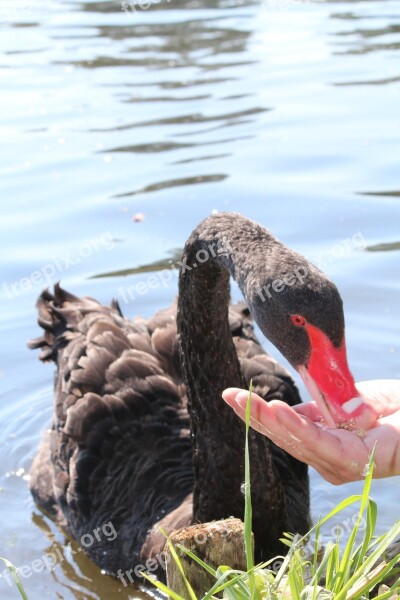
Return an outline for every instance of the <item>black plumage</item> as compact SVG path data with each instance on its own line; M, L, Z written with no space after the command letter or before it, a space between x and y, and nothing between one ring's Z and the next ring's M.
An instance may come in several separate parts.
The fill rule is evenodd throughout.
M126 571L162 550L164 539L157 529L161 524L168 532L190 523L233 516L243 517L244 503L241 484L244 480L244 425L220 398L225 386L247 386L251 378L256 392L267 399L282 399L292 406L300 401L298 391L287 371L263 350L254 333L250 312L245 304L229 306L229 272L236 278L253 311L255 304L253 282L262 285L288 266L286 261L299 262L301 257L282 245L263 228L239 215L226 213L210 217L198 226L185 246L178 305L165 309L147 321L137 318L131 322L124 318L116 302L108 308L89 298L78 298L55 285L54 295L44 290L38 301L39 323L45 332L29 346L41 349L40 360L56 362L54 414L50 432L45 434L31 470L30 486L36 503L55 518L79 542L82 536L111 521L118 535L111 543L104 537L86 549L90 557L106 572ZM309 499L307 467L276 447L266 438L252 430L250 438L254 527L257 559L267 559L284 550L278 540L284 530L305 533L309 525ZM292 302L293 288L254 310L261 326L276 314L277 303ZM314 270L308 284L313 295L318 282L327 285L323 275ZM194 265L200 248L210 253L207 259ZM274 323L271 337L274 341L280 323ZM300 297L304 291L302 287L296 283ZM229 242L224 248L220 241L226 238ZM216 243L213 251L207 246Z

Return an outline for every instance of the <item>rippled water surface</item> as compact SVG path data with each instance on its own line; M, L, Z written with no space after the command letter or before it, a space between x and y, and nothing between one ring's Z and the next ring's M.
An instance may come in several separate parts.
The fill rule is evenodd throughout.
M3 248L1 257L0 456L0 553L19 566L30 565L56 544L62 555L55 570L34 573L24 581L30 598L90 599L133 598L139 595L101 574L33 504L27 489L27 473L41 433L51 415L53 366L41 366L25 341L38 333L34 303L41 288L59 279L74 293L94 296L105 302L117 296L126 315L148 315L171 302L176 293L176 279L140 293L151 269L160 269L177 255L191 229L213 210L237 210L263 223L288 244L319 263L339 287L345 303L349 360L356 379L399 378L400 120L400 4L393 0L313 2L225 0L164 0L121 5L118 1L0 0L2 55L0 59L1 180L0 225ZM379 504L379 531L399 517L399 479L375 482L374 495ZM333 487L312 474L313 513L315 517L361 486ZM18 599L18 592L0 578L0 599Z

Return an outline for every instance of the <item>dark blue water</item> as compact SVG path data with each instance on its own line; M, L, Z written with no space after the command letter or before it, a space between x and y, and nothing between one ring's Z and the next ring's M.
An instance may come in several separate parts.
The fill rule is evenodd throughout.
M18 566L29 565L56 546L63 554L55 569L32 573L24 582L30 598L99 599L139 597L98 572L34 506L27 489L27 473L41 433L51 416L53 366L41 366L25 341L38 334L34 304L42 288L59 280L74 293L93 296L107 303L116 296L126 314L148 316L175 298L177 280L147 288L149 273L137 270L130 274L95 278L100 274L122 271L170 259L199 221L214 210L236 210L263 223L289 245L316 261L338 285L345 303L349 360L356 379L399 378L400 136L400 7L397 1L305 2L286 0L247 1L221 0L138 2L122 10L118 1L32 0L11 3L3 0L0 6L2 56L0 60L1 179L0 232L2 242L0 292L1 353L0 358L0 553ZM373 494L379 504L379 532L399 517L400 494L398 478L374 483ZM362 486L356 484L336 488L312 474L313 516L317 516ZM19 593L0 578L0 598L17 599Z

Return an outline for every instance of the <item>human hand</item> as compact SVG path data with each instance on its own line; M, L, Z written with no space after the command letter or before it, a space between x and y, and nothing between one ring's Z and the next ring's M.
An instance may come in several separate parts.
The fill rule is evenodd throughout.
M267 402L253 392L251 410L251 426L294 457L312 466L329 482L335 485L363 479L365 468L376 442L374 477L381 478L400 474L400 380L375 380L355 384L361 395L380 415L371 428L365 431L354 431L326 426L315 401L291 407L278 399ZM237 388L228 388L222 395L224 399L244 421L248 392Z

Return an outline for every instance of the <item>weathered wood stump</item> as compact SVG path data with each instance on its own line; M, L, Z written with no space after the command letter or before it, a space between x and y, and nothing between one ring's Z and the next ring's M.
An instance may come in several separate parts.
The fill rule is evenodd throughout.
M189 549L198 557L214 569L224 564L236 569L246 570L246 560L244 540L244 524L240 519L230 518L228 519L195 525L178 530L171 534L170 539L176 549L181 561L184 572L194 591L197 598L202 598L217 580L186 554L175 547L179 544ZM183 578L170 552L168 544L165 549L168 554L167 565L167 581L168 587L186 599L190 598Z

